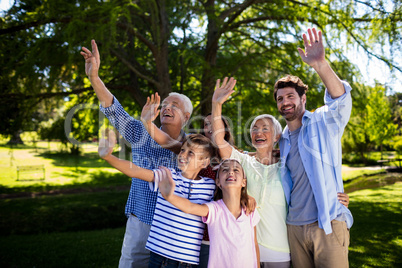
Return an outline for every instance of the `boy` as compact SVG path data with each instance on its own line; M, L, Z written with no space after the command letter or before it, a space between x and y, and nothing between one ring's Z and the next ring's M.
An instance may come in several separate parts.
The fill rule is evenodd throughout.
M182 212L165 200L160 193L158 193L157 202L149 236L146 244L146 248L151 251L150 263L149 267L159 267L163 263L176 264L185 263L190 265L198 265L199 261L199 252L204 230L204 226L201 217L188 214ZM170 169L176 185L175 194L189 200L194 203L201 204L206 203L212 200L215 188L215 182L211 179L198 176L199 171L208 166L210 162L210 158L216 154L216 151L210 140L201 134L194 134L186 136L178 157L178 166L181 172L177 172L173 169ZM110 132L108 139L102 139L99 144L99 155L114 167L128 176L135 177L148 182L151 190L157 191L159 182L162 172L160 169L151 170L142 168L129 161L120 159L112 155L113 147L116 142L115 136Z

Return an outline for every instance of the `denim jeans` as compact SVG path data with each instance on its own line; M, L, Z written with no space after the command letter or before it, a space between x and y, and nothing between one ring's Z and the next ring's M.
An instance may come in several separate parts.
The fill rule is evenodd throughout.
M193 264L177 261L167 258L153 252L150 252L150 255L149 268L196 268L199 266Z

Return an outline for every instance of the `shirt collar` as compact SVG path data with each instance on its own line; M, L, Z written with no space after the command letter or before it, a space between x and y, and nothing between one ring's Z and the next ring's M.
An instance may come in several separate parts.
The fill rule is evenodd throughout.
M306 110L305 111L302 118L302 126L304 125L305 121L311 118L312 114L310 111ZM286 139L289 139L290 132L289 130L287 125L283 131L282 137Z

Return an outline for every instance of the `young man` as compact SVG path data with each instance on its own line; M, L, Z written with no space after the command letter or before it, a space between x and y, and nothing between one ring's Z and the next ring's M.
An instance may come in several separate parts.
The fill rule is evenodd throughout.
M317 109L312 113L305 110L307 86L297 77L289 75L277 81L274 88L274 96L279 112L285 119L287 124L280 141L280 148L282 165L281 176L284 190L289 208L287 217L288 233L293 267L348 267L349 229L353 222L351 212L337 200L337 192L343 192L343 182L341 176L342 155L341 150L341 138L350 116L352 105L349 84L340 80L325 59L325 54L321 31L317 33L316 29L308 29L309 40L303 33L305 51L298 47L299 53L303 61L315 69L326 87L325 98L325 106Z
M132 162L138 166L149 169L153 169L163 166L169 167L177 169L176 155L172 152L159 146L150 136L140 121L135 119L128 114L117 100L106 87L98 75L100 63L100 57L96 42L91 40L92 52L83 46L81 53L85 60L85 70L98 98L101 103L100 109L106 116L110 122L131 145L132 149ZM128 218L121 256L119 263L119 267L148 267L149 259L149 251L145 247L154 214L157 196L157 192L150 191L148 183L133 177L130 191L126 205L125 213ZM182 140L185 135L182 128L190 118L193 108L190 99L182 94L172 93L162 102L162 107L160 115L161 129L171 137L178 140Z
M173 169L168 169L164 167L157 169L145 169L135 165L129 161L120 159L112 155L113 148L116 143L113 135L109 135L108 139L102 139L99 146L99 155L114 167L128 176L135 177L148 183L151 191L158 192L160 180L168 174L166 172L170 173L175 185L175 189L174 194L191 202L200 205L211 201L213 197L215 189L215 181L211 178L197 176L201 169L205 168L209 165L211 157L216 155L216 150L212 144L211 140L200 134L193 134L187 136L181 148L178 158L178 166L181 171L177 172ZM170 203L159 193L157 199L157 203L155 209L155 213L146 246L151 252L149 267L161 267L165 264L171 265L171 267L191 267L198 265L200 248L205 226L202 221L201 217L182 212Z

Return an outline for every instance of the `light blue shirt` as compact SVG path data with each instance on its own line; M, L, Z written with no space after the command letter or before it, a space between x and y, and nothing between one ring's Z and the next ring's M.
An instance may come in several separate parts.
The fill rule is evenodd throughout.
M340 203L337 198L337 192L343 192L343 182L341 174L342 162L341 138L350 117L352 107L351 88L347 82L342 82L346 92L338 98L333 99L326 90L324 99L325 105L317 109L312 113L306 110L302 119L302 125L298 139L298 147L301 158L314 195L318 211L318 223L320 228L324 229L326 234L332 234L331 221L343 214L346 218L346 222L349 229L353 223L353 218L350 210ZM282 184L288 205L290 200L290 195L293 185L291 176L286 164L286 160L290 150L289 130L287 125L280 140L280 148L282 167L281 172Z

